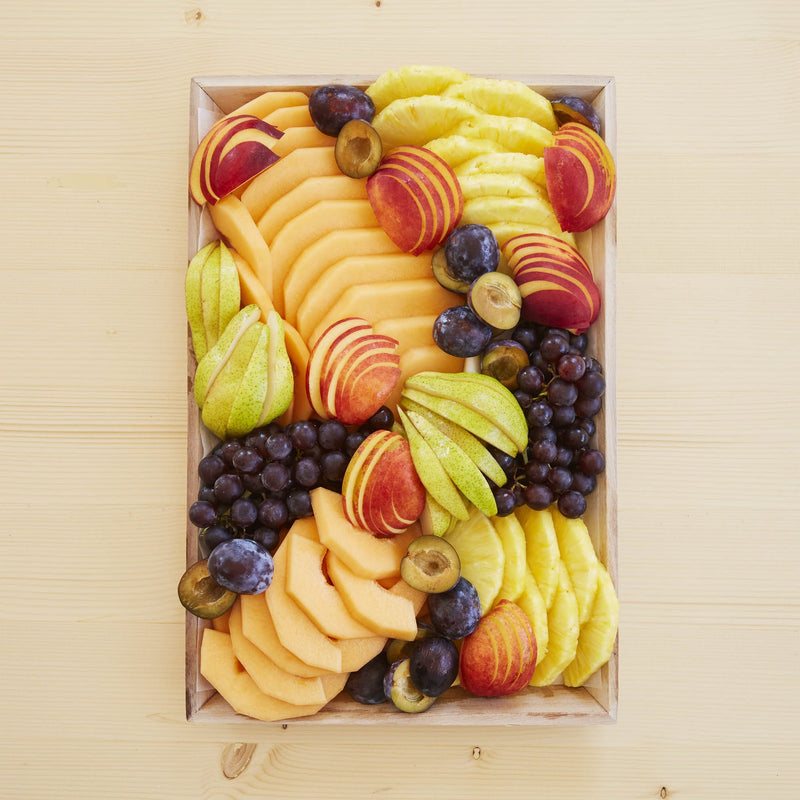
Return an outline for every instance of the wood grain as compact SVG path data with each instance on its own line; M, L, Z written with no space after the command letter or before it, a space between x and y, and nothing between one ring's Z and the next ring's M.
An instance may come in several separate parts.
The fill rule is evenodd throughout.
M4 341L0 358L0 480L3 501L0 774L8 798L233 798L590 797L599 800L796 798L798 785L800 626L797 505L797 304L800 282L796 237L800 199L800 11L790 0L647 4L574 2L542 6L516 0L433 3L416 0L300 0L292 4L176 2L103 3L8 0L0 29L2 225L8 255L0 271ZM189 79L201 75L373 74L393 66L434 61L478 73L611 74L617 87L619 169L617 311L619 570L622 607L619 718L616 726L492 727L354 729L185 724L183 704L183 617L174 592L184 561L186 440L185 323L180 314L187 239L186 154ZM235 743L256 745L238 778L224 777Z

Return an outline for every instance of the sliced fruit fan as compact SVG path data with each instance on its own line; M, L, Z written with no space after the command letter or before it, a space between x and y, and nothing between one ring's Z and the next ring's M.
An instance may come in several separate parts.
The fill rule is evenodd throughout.
M544 686L581 687L610 660L616 643L618 603L611 575L595 550L586 512L607 465L596 434L606 385L603 366L589 344L601 307L601 289L575 238L608 215L616 188L615 164L592 105L573 95L550 100L519 81L478 78L450 68L413 66L387 72L367 87L328 83L308 92L270 89L214 123L193 154L188 189L214 232L190 260L185 282L193 392L205 444L188 513L199 554L178 583L179 598L187 611L204 621L198 671L235 712L263 721L314 716L341 695L359 704L414 713L445 706L451 697L498 698L535 693Z

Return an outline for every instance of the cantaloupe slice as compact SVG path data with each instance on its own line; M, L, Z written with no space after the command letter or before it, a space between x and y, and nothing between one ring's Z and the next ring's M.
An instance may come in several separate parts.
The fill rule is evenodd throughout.
M298 148L282 158L271 167L254 178L241 196L241 200L254 220L259 220L272 204L307 178L312 176L341 174L335 159L333 147Z
M311 489L312 506L320 542L331 550L358 576L372 580L399 575L401 561L407 551L408 545L422 533L416 523L405 532L392 537L380 538L351 524L345 516L341 494L322 487Z
M322 236L303 250L294 261L282 284L285 317L294 324L298 307L310 289L320 278L330 266L344 257L383 254L399 254L403 252L394 244L380 226L361 229L334 230Z
M284 338L287 350L292 366L294 378L294 391L290 417L292 421L310 419L313 415L313 411L305 390L305 379L310 353L308 347L293 325L284 320Z
M286 592L286 548L281 545L274 554L274 571L272 581L264 596L278 636L283 646L307 664L338 673L342 671L341 652L332 640L320 631L290 596Z
M375 332L384 335L390 336L398 341L397 353L401 355L412 348L435 346L432 330L437 315L422 315L407 317L398 317L380 320L374 325Z
M363 256L348 256L331 265L308 290L304 299L298 308L296 318L298 331L302 334L313 331L325 309L335 304L349 287L363 283L427 278L431 275L430 259L425 256L417 256L401 254L382 254Z
M276 109L264 117L264 121L284 131L289 128L302 127L307 127L313 125L307 102L303 105L284 106Z
M330 137L322 133L315 126L299 126L288 128L284 132L284 136L279 139L272 148L277 155L283 157L298 149L311 148L322 148L333 147L336 141L334 137Z
M351 614L360 622L380 635L410 641L414 640L417 634L416 612L411 601L382 587L377 581L360 577L350 570L332 551L328 551L325 561L329 576Z
M231 609L229 609L224 614L211 620L211 625L213 629L224 633L230 633L229 622L231 614Z
M366 179L358 180L342 175L322 175L308 178L272 204L258 221L257 226L262 236L269 245L285 224L320 200L366 199Z
M334 230L377 227L378 223L369 201L365 199L347 199L343 200L321 200L289 221L274 238L271 245L273 286L272 296L277 308L283 313L283 305L281 288L292 265L303 250L321 236Z
M328 582L323 570L323 562L327 549L324 545L294 531L294 526L286 536L282 547L286 547L286 592L325 635L338 639L373 637L374 632L357 622L349 612L335 587Z
M228 195L213 205L207 204L211 218L217 230L227 241L232 249L236 250L253 269L259 281L272 296L273 270L270 252L252 217L241 200L233 195Z
M319 711L326 703L317 703L300 705L290 704L262 692L234 655L230 635L211 629L205 629L200 650L200 672L237 713L264 721L274 721L309 716Z
M275 308L267 291L245 259L236 250L230 250L239 276L242 306L257 304L261 310L261 321L266 323L269 312Z
M318 309L321 313L320 321L308 335L302 330L299 331L311 348L323 331L334 321L345 317L359 315L375 326L379 320L404 316L437 314L454 305L453 294L441 287L433 277L393 281L368 283L349 287L341 296L338 302L328 309Z
M266 694L296 705L325 703L327 699L322 681L319 677L303 678L288 672L279 667L247 638L243 635L241 608L238 600L232 608L230 619L230 635L234 654L260 689Z
M277 109L296 106L308 106L308 96L300 91L276 90L269 90L242 105L226 116L229 117L234 115L245 114L258 117L263 119Z
M331 670L308 665L281 644L265 599L265 593L255 595L240 595L239 601L241 605L243 634L269 658L284 670L300 677L310 678L330 674Z

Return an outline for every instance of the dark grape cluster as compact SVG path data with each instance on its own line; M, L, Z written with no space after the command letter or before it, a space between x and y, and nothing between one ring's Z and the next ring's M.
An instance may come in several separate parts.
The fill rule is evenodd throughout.
M189 520L200 529L200 550L203 555L210 555L221 543L240 538L251 539L272 552L278 546L281 534L294 520L312 515L310 491L319 485L340 493L345 471L354 452L369 433L380 428L390 429L395 421L389 408L383 407L359 428L348 428L338 420L304 420L293 422L284 427L274 422L245 436L221 442L198 463L199 488L197 499L189 508Z
M525 414L530 433L527 450L515 459L498 452L496 457L508 476L508 482L494 491L499 514L506 515L522 504L541 511L555 502L563 516L574 518L582 516L587 506L586 498L595 490L598 476L605 470L605 455L592 444L596 429L594 418L601 412L606 384L602 366L598 360L587 354L588 340L586 334L577 335L561 329L526 323L517 327L511 338L526 350L529 362L517 371L514 393Z

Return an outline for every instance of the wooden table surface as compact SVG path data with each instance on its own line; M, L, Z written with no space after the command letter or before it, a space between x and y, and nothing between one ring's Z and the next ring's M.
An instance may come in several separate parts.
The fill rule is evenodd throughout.
M136 4L4 0L0 27L2 224L3 237L0 485L4 515L0 555L0 794L10 800L241 798L636 798L796 798L800 789L800 655L798 395L800 164L800 12L789 0L546 3L408 0L295 0L289 3L139 0ZM184 566L186 434L183 284L187 247L186 190L189 82L193 75L372 74L408 63L448 64L475 73L614 75L618 115L618 309L619 547L621 612L619 722L609 726L506 728L331 728L188 725L184 720L183 614L174 589Z

